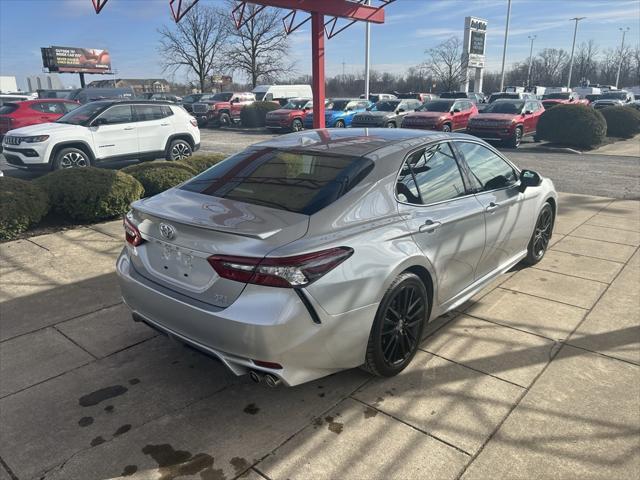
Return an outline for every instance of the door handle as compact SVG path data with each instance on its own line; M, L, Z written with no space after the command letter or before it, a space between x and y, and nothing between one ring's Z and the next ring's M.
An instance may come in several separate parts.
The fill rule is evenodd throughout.
M134 127L128 127L124 128L125 131L129 131L134 129Z
M486 211L489 212L490 212L494 211L500 207L500 205L493 202L490 202L489 206L486 207Z
M171 124L167 123L162 123L164 124L160 124L160 126L168 126Z
M429 219L424 222L424 224L419 227L419 231L422 232L431 233L441 226L441 222L437 221L433 221Z

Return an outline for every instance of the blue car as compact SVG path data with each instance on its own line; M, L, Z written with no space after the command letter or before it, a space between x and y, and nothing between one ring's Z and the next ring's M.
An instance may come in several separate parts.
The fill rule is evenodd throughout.
M328 129L332 127L339 128L349 127L355 114L366 110L372 103L364 99L336 98L328 101L325 107L325 125ZM304 120L304 125L305 129L309 129L313 128L313 113L308 113Z

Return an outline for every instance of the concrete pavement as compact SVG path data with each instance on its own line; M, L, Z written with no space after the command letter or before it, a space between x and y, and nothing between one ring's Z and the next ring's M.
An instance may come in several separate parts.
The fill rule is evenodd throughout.
M460 309L432 322L414 362L399 376L388 379L373 378L356 368L295 388L268 389L229 374L218 362L177 344L132 320L120 299L112 265L122 245L120 221L0 244L0 479L219 479L449 479L522 478L590 479L639 478L640 472L640 202L562 193L552 248L539 266L507 272Z

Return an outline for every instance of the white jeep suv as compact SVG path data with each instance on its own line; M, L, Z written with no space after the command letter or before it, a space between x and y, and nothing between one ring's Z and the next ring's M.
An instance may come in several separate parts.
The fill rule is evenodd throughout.
M7 132L2 143L3 150L7 163L20 168L33 168L42 167L54 169L92 166L98 161L126 159L152 160L158 158L178 160L189 156L200 147L200 133L195 119L179 105L155 101L120 101L110 100L91 102L74 110L54 122L28 126Z

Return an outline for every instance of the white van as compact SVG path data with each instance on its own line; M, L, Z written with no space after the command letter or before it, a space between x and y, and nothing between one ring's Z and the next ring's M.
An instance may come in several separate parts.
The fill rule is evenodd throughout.
M310 85L257 85L252 91L257 101L267 101L278 102L281 100L292 98L313 98L312 90Z

